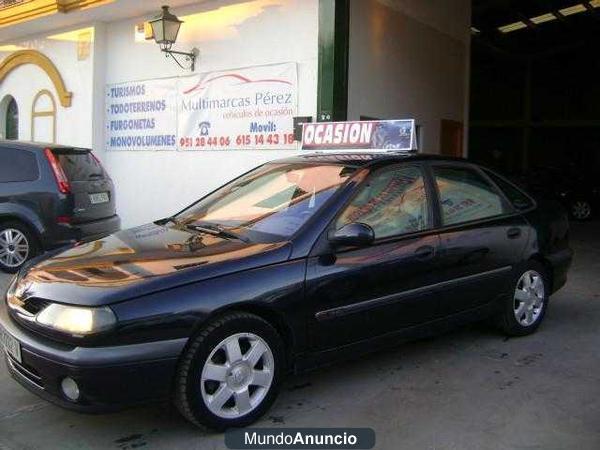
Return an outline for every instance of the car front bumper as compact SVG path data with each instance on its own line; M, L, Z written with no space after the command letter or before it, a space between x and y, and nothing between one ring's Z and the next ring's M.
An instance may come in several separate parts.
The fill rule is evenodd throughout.
M169 397L178 359L188 339L182 339L109 347L96 347L92 348L69 346L52 341L23 329L9 316L6 305L3 301L0 307L0 328L19 342L21 350L21 363L17 362L13 357L5 354L8 369L14 379L35 394L62 407L83 412L97 413L116 410L137 404L163 400ZM77 402L71 401L62 393L61 382L66 377L71 377L77 384L81 394Z

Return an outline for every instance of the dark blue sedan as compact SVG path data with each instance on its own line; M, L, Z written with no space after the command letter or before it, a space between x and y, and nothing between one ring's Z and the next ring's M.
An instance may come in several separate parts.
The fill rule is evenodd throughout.
M503 177L466 161L421 154L379 153L330 153L295 157L262 165L220 188L173 217L118 233L27 264L14 279L0 310L1 337L10 372L24 387L62 406L85 411L109 410L152 400L171 399L190 422L218 429L251 424L270 407L285 375L401 341L438 332L463 323L491 317L507 335L520 336L534 332L542 322L550 295L565 284L572 256L568 240L569 224L560 205L538 203Z

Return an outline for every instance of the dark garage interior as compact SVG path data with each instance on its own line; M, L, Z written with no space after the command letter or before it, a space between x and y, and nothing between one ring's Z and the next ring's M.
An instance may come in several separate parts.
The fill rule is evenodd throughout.
M598 81L600 62L597 51L600 34L600 1L578 2L563 0L543 1L539 0L473 0L470 113L469 157L506 173L544 191L560 189L559 185L570 185L564 189L578 190L577 197L585 197L597 189L597 177L600 165L600 85Z

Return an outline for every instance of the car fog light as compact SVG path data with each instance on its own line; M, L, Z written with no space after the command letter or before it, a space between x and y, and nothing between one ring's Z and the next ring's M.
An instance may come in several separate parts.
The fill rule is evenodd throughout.
M67 377L62 380L61 384L62 392L68 399L72 401L78 401L80 394L79 388L76 382L70 377Z

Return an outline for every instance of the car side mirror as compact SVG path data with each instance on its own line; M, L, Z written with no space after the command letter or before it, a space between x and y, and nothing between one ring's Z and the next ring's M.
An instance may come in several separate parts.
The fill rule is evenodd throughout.
M338 230L332 230L328 236L329 243L335 247L344 246L367 246L373 243L375 236L374 231L371 226L363 223L355 222L347 224Z

